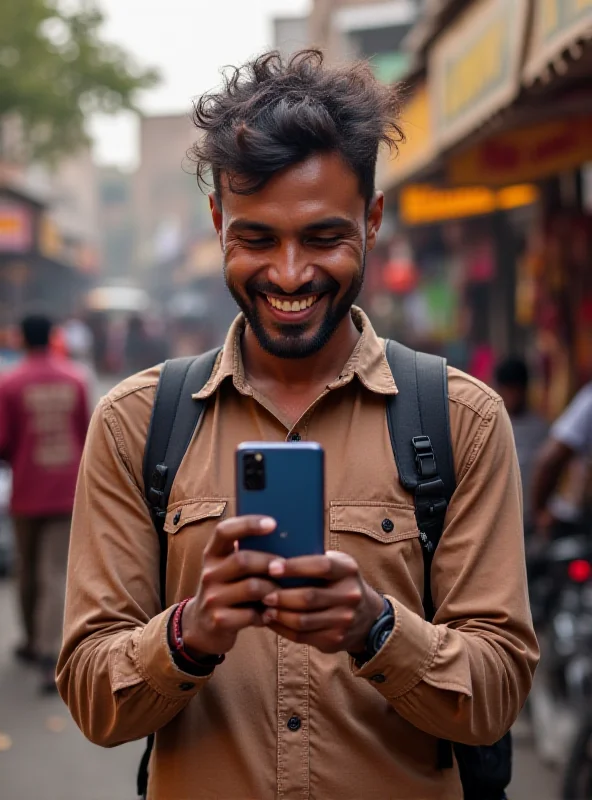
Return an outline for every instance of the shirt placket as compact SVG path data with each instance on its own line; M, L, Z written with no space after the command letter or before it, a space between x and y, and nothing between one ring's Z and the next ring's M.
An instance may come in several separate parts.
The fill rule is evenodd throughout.
M309 718L309 650L307 646L299 645L279 636L278 641L278 694L277 783L277 797L282 800L297 798L304 800L309 798L310 767Z

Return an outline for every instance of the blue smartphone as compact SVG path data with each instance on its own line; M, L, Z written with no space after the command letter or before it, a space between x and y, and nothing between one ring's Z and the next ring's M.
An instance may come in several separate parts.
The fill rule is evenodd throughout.
M268 552L286 559L306 555L324 554L324 451L317 442L245 442L238 446L236 453L236 491L238 515L256 514L273 517L277 523L276 529L268 535L248 537L239 541L239 548ZM278 583L284 587L310 585L316 581L301 579L279 579Z

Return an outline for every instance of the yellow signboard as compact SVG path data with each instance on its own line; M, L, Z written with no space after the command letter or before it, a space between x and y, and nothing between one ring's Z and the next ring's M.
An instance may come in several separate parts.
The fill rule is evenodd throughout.
M539 193L536 187L528 184L509 187L499 191L494 191L484 186L449 189L417 184L407 186L401 189L399 211L402 222L409 226L428 224L448 220L488 214L498 210L505 210L533 204L539 199Z
M592 116L560 120L520 129L488 139L467 151L451 157L447 163L448 181L455 185L478 185L501 186L524 181L534 181L575 167L592 159Z
M533 31L529 48L529 55L524 73L527 83L536 80L544 69L567 47L579 37L585 37L592 34L592 0L533 0L534 6L534 18Z
M400 118L400 123L405 135L405 142L400 144L398 152L385 153L379 162L377 173L377 183L383 189L388 189L400 182L412 172L416 171L430 161L434 153L434 144L432 118L427 86L424 83L418 86L410 98L404 103Z
M466 11L435 43L429 65L429 71L437 141L443 148L453 144L475 128L491 115L509 103L516 95L519 87L521 60L529 4L528 0L476 0Z

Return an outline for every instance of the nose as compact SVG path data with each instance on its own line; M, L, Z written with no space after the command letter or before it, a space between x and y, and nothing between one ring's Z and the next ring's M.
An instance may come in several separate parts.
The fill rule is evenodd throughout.
M303 248L298 243L294 242L285 244L274 253L274 257L268 272L268 279L288 294L297 292L300 287L313 280L315 273L315 267L310 262Z

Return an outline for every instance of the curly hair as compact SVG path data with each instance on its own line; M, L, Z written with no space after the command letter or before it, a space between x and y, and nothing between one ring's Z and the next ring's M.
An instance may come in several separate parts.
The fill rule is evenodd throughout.
M399 96L396 87L381 84L375 77L369 64L363 61L341 67L327 67L320 50L307 48L284 60L278 51L271 51L225 73L222 89L204 94L194 104L193 123L202 134L187 155L196 165L198 183L204 189L211 175L219 202L221 173L226 175L232 192L251 195L261 189L272 176L318 152L338 152L359 179L360 191L368 204L374 193L376 161L380 143L395 148L405 137L397 122L399 111Z

